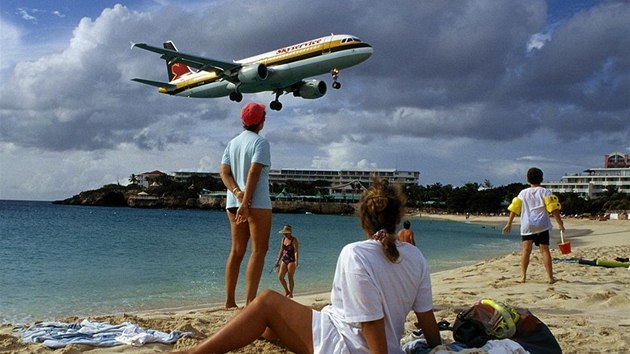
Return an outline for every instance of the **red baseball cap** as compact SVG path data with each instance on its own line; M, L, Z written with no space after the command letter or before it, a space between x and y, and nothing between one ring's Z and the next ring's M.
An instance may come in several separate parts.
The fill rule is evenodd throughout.
M265 115L266 106L258 103L250 102L243 107L241 111L241 119L244 125L247 126L254 125L258 124L262 122Z

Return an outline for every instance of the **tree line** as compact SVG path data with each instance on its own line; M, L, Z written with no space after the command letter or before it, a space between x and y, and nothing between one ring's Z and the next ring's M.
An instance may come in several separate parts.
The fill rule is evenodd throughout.
M407 185L404 190L407 196L407 207L451 213L494 214L503 214L511 201L523 189L529 187L525 183L514 183L503 186L493 186L487 179L483 184L475 183L467 183L463 186L455 187L449 184L445 185L438 183L427 185ZM600 197L596 199L584 199L576 193L558 193L557 195L562 205L562 213L568 215L580 215L584 214L599 215L612 211L625 210L630 210L630 195L611 188ZM226 190L221 180L210 177L193 176L185 181L176 181L165 175L158 178L159 187L151 187L152 193L165 196L196 198L203 189L214 191ZM288 181L286 184L273 184L269 187L274 195L284 191L297 195L323 195L330 183L325 181L304 182ZM133 186L135 180L133 174L130 180Z

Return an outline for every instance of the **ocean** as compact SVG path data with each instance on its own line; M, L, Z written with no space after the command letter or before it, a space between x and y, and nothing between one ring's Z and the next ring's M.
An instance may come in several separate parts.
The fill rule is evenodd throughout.
M0 201L0 323L22 324L40 320L53 320L68 316L82 317L153 310L222 305L224 300L224 267L229 248L229 225L224 211L145 209L56 205L49 202L33 201ZM301 214L274 214L270 246L260 288L282 289L272 268L278 253L281 237L277 231L285 224L291 224L300 244L300 263L296 275L295 295L329 292L338 253L345 244L364 239L356 216ZM428 260L431 272L455 268L519 250L521 238L516 234L502 237L500 227L416 218L410 218L417 244ZM244 275L245 257L237 291L237 303L244 304Z

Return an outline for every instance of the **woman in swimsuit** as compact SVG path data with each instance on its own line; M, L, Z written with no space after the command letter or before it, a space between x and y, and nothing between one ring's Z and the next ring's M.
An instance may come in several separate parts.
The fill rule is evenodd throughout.
M279 267L278 278L285 291L285 296L291 298L293 297L294 283L294 275L295 271L298 266L298 255L299 241L293 236L291 225L286 225L278 232L284 236L281 241L280 248L277 260L275 264L275 268ZM288 273L288 286L284 276Z

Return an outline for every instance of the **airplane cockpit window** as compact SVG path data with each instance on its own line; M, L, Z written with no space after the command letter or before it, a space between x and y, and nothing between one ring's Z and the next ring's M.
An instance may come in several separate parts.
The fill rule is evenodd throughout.
M347 38L343 38L341 41L342 45L344 43L357 42L361 42L361 40L355 37L349 37Z

